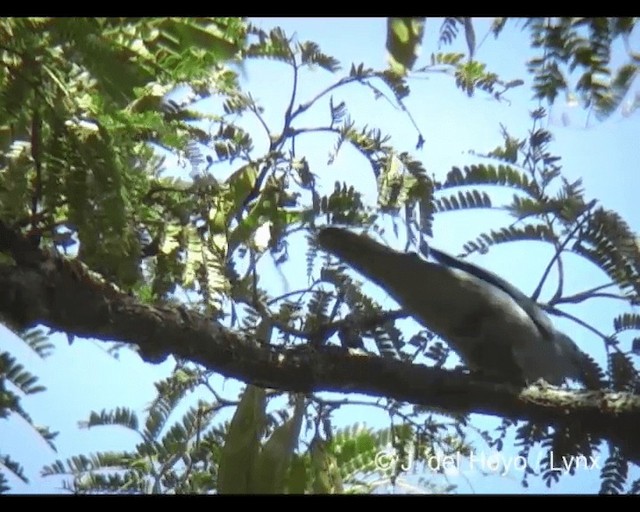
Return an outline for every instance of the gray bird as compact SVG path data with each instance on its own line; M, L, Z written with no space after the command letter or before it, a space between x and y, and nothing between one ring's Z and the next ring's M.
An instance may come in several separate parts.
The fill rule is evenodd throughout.
M364 235L358 235L343 229L328 227L319 231L317 238L319 245L383 288L409 313L448 343L470 369L492 380L520 384L529 384L542 379L553 385L560 385L568 379L580 380L590 387L598 387L593 382L598 373L597 366L569 337L555 328L548 317L537 304L523 293L495 274L469 263L432 248L428 250L435 263L424 260L414 253L399 252L379 243Z

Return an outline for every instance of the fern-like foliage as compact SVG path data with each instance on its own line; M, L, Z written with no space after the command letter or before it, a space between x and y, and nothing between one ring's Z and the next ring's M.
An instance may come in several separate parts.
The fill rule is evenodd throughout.
M449 197L442 197L436 200L436 204L437 212L470 208L491 208L491 200L489 196L486 192L475 191L460 192L456 195L453 195Z
M340 64L338 60L333 57L321 52L319 46L315 43L307 41L298 45L298 49L300 52L301 63L305 65L316 65L332 73L338 71L340 68Z
M613 323L616 334L624 330L629 330L631 329L640 330L640 315L636 314L624 313L614 319L614 323Z
M23 407L21 401L23 396L36 394L46 391L46 387L38 383L39 378L30 372L10 353L2 351L0 355L0 419L11 419L11 415L17 415L33 430L33 434L47 443L52 450L56 450L53 441L57 435L46 427L37 425ZM36 354L43 359L51 354L53 347L41 330L37 329L16 330L15 334ZM9 473L23 482L28 483L28 478L19 462L13 459L9 454L0 453L0 494L10 490L5 472Z
M436 187L436 189L454 187L466 185L487 185L506 186L514 188L533 196L537 195L539 190L538 186L524 173L512 167L501 165L497 167L490 165L473 165L462 168L453 167L442 184Z
M626 223L616 213L599 207L590 217L574 249L576 253L595 263L623 290L627 290L634 293L636 297L640 296L640 264L640 250L635 242L635 236Z
M390 68L395 74L403 75L409 70L411 70L418 56L418 52L424 34L425 18L389 18L387 21L387 32L386 47L389 54L389 62Z
M8 484L9 482L5 474L6 471L23 482L28 484L28 480L25 475L24 470L20 464L7 455L0 454L0 467L3 471L0 471L0 494L4 494L11 489Z
M553 103L559 93L574 89L586 107L591 107L599 119L605 119L617 109L630 88L638 72L638 65L630 54L629 61L614 71L610 66L612 47L616 39L627 37L635 25L635 18L536 18L526 21L525 26L530 29L532 45L541 49L543 55L533 58L529 63L530 70L534 75L534 89L537 97ZM568 75L577 70L579 74L574 86L571 86Z
M354 224L358 223L366 218L362 211L364 207L360 193L352 186L347 187L345 183L336 182L334 185L334 191L328 196L321 196L319 203L319 213L327 215L331 222L339 223Z
M282 29L276 28L267 33L263 31L250 26L250 34L257 36L259 42L251 44L246 48L244 53L248 57L256 58L258 57L278 60L290 64L294 62L293 52L290 45L291 42Z
M85 428L120 426L137 433L142 440L133 451L113 452L101 452L87 456L83 455L71 457L64 462L59 460L43 468L42 476L63 475L70 477L65 483L65 488L75 493L163 493L169 490L175 493L202 492L212 488L214 480L210 459L211 455L204 452L201 442L208 435L211 442L211 420L216 407L202 402L186 411L179 420L169 426L168 421L178 404L184 397L186 390L173 388L173 399L161 394L150 408L142 431L136 413L126 408L118 408L112 411L92 412L88 421L79 424ZM162 393L169 382L182 382L185 369L178 369L170 380L158 384L158 388Z
M446 17L443 22L440 28L439 41L439 45L450 44L454 41L458 34L460 25L462 24L462 18L456 17Z
M615 447L606 460L601 470L601 481L600 494L618 494L622 492L628 476L628 463Z
M484 233L478 237L475 241L469 241L464 246L465 251L470 253L477 251L482 253L486 252L487 248L492 245L509 242L530 240L539 241L545 241L551 243L555 242L556 238L552 231L547 227L543 225L527 225L523 227L516 227L514 226L497 230L492 230L488 233Z

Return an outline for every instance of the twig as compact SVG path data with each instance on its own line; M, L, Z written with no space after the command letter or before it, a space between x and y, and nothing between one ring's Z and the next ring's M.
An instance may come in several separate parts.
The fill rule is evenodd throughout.
M546 268L537 287L532 295L532 300L536 301L540 294L545 281L554 263L558 260L559 274L559 280L558 287L551 301L552 304L561 297L563 285L563 276L561 254L575 234L581 228L584 223L588 219L588 215L584 215L583 219L579 222L576 225L570 233L566 237L563 243L559 246L556 245L556 251ZM597 202L594 200L587 204L583 213L584 214L588 212Z

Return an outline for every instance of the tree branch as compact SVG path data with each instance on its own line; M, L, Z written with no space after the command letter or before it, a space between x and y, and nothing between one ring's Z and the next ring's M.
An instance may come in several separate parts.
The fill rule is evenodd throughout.
M640 396L620 392L562 390L544 386L532 386L523 390L508 385L482 381L461 372L444 370L381 357L356 354L336 346L316 348L301 346L292 348L262 345L181 306L177 308L145 305L96 277L82 263L31 247L22 247L23 237L9 231L0 221L0 251L13 253L16 265L0 263L0 315L21 327L39 324L77 336L136 344L144 361L157 363L172 355L191 360L223 375L263 387L303 393L329 391L380 396L455 413L479 413L517 420L529 420L549 425L577 424L597 439L606 439L615 443L636 463L640 462L640 440L636 431L640 418Z

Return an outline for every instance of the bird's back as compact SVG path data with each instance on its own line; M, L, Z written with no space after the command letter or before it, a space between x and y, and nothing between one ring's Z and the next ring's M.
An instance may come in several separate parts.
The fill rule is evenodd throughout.
M469 367L489 377L510 382L528 383L543 379L557 386L567 379L579 378L582 353L568 337L556 330L544 312L521 292L496 276L497 282L487 277L494 275L467 262L445 265L424 260L414 253L398 252L368 237L337 228L325 228L317 235L320 245L350 265L382 288L421 323L447 341Z

